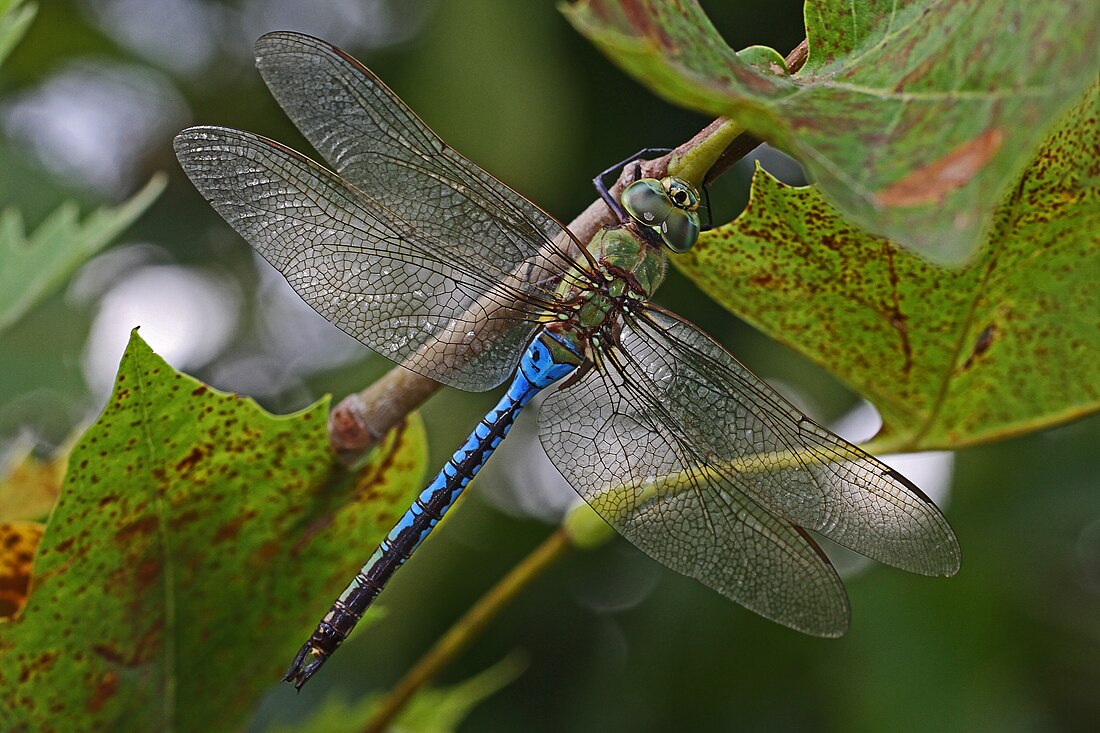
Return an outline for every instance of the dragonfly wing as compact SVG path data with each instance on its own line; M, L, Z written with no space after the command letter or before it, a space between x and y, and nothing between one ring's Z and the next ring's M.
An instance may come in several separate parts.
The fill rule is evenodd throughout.
M801 630L828 635L846 615L839 582L826 561L815 562L816 548L803 530L814 530L847 547L888 564L928 575L953 575L959 564L959 546L945 518L930 500L896 471L808 419L696 327L660 309L648 308L621 330L620 348L601 355L597 368L585 379L546 398L540 416L541 441L563 475L608 522L656 559L709 585L766 616Z
M843 585L823 552L804 530L753 500L734 477L723 471L707 454L707 448L680 429L662 401L660 374L650 374L633 361L618 366L604 362L580 381L548 396L540 410L540 438L555 465L592 507L622 535L659 562L710 587L759 614L806 633L831 637L842 635L848 629L849 605Z
M651 307L631 328L622 343L633 369L640 371L659 392L659 400L673 405L671 419L704 448L707 459L722 466L725 474L756 502L801 527L817 531L837 543L876 560L922 575L953 575L959 568L960 552L954 532L936 505L904 476L872 456L812 421L699 329L668 312Z
M255 45L257 65L268 87L290 119L335 171L446 247L444 257L450 261L470 259L492 261L508 269L543 258L551 261L548 275L558 274L565 263L559 251L579 247L565 228L531 202L448 146L367 68L331 44L303 34L276 31L260 38Z
M549 276L541 264L520 259L498 259L493 252L462 249L423 226L420 213L395 208L342 180L339 176L281 144L250 133L220 127L196 127L178 134L174 144L182 167L205 198L269 262L280 271L301 297L324 317L371 348L418 373L457 388L478 391L501 383L513 370L535 326L538 311L553 306L553 291L540 283Z
M561 392L543 408L547 421L542 440L564 474L591 504L607 487L625 483L628 497L647 497L652 477L672 476L672 491L680 490L675 475L704 475L697 483L704 487L681 500L694 504L694 513L670 514L667 522L684 536L705 533L714 507L727 507L711 499L714 492L737 496L736 507L745 504L795 526L811 529L861 554L922 575L949 576L959 568L959 548L954 532L933 502L897 471L814 423L696 327L660 309L649 308L621 332L620 348L604 359L602 373L588 385ZM630 514L603 511L616 528L630 519ZM783 563L777 560L771 569L782 571ZM599 394L576 395L579 388ZM561 420L563 428L553 428L553 420Z

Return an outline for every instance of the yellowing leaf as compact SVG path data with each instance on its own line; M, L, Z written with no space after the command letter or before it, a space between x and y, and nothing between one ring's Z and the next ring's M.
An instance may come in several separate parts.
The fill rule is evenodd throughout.
M52 458L45 460L36 457L28 446L17 446L0 476L0 521L44 519L56 503L66 469L70 445L62 446Z
M9 621L20 613L25 605L30 583L34 558L44 527L41 523L34 522L0 523L0 621Z

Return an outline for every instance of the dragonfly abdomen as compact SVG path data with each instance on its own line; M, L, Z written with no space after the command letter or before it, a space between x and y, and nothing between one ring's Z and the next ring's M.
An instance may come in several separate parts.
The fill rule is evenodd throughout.
M572 372L584 360L575 342L542 329L536 335L523 356L515 377L507 392L490 412L481 420L467 439L391 530L356 576L330 608L295 658L284 679L300 688L344 641L392 576L407 560L441 519L507 434L519 413L535 394Z

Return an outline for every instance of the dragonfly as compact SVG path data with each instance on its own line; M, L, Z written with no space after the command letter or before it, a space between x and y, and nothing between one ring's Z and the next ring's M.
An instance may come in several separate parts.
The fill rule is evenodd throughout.
M811 635L838 637L849 628L849 602L840 578L811 532L884 563L929 576L953 575L960 563L959 542L936 504L900 473L811 420L697 327L650 301L666 274L669 253L686 252L699 236L699 196L695 185L675 177L635 179L618 198L597 186L619 221L584 244L550 215L444 143L366 67L328 42L293 32L263 35L256 44L257 68L281 107L330 167L257 134L216 126L189 127L174 139L179 162L201 194L317 312L373 350L423 376L462 390L485 391L512 379L505 393L391 530L315 628L283 678L300 689L340 646L395 572L408 560L505 437L518 414L537 393L547 391L538 414L540 443L560 473L602 518L647 555L765 617Z

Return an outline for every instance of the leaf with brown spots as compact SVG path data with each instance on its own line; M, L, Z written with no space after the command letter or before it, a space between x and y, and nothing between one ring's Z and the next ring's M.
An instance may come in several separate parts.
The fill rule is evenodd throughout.
M25 605L30 583L34 558L44 527L41 523L33 522L14 522L12 523L0 523L0 621L9 621L17 616Z
M857 224L941 263L962 263L973 254L994 222L995 210L1052 125L1096 77L1100 27L1100 4L1092 0L1020 3L914 0L809 0L805 5L808 57L803 68L788 76L781 54L758 45L736 53L725 43L694 0L582 0L564 10L575 27L635 78L672 103L731 118L755 135L793 154L821 188L822 194Z
M877 203L885 207L897 207L916 206L930 203L943 204L948 194L969 184L1000 148L1004 138L1003 132L998 129L991 129L971 138L944 156L914 170L903 178L891 184L876 195Z
M894 448L958 447L1041 429L1100 409L1100 147L1100 85L1094 85L1085 98L1065 115L996 212L996 224L975 259L962 269L939 268L883 239L873 237L851 225L812 187L792 188L757 170L749 208L733 223L703 234L693 251L674 262L716 300L769 335L822 364L876 404L884 418L884 436Z
M134 334L121 363L115 389L103 413L73 448L61 495L39 547L29 601L19 619L0 626L0 700L0 726L6 730L63 731L233 730L243 727L261 692L275 683L318 617L363 560L363 549L378 541L420 489L426 454L421 424L414 418L385 438L362 471L352 476L337 465L327 445L327 400L288 416L271 416L250 400L204 388L191 378L175 372Z

